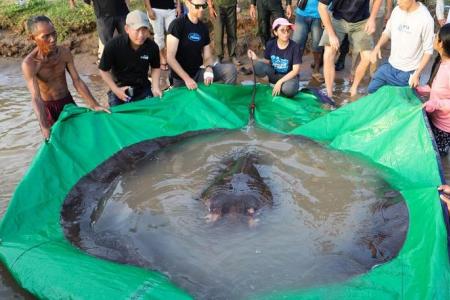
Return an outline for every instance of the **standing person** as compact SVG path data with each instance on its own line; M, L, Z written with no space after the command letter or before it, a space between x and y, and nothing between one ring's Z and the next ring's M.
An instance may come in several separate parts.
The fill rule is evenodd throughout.
M250 15L253 20L255 20L257 14L258 24L258 33L260 37L262 44L265 45L271 37L271 18L275 19L284 17L284 11L282 5L281 0L251 0L250 11ZM286 0L286 17L289 19L292 15L291 0Z
M67 70L73 82L75 88L90 109L97 111L103 110L108 112L107 108L101 107L93 97L88 88L79 75L75 67L73 57L69 49L57 45L57 34L53 24L49 18L45 16L33 16L27 22L27 30L30 38L37 46L25 58L22 63L22 70L29 90L31 94L31 99L34 112L38 120L44 140L49 140L51 127L55 123L66 104L75 104L67 86L66 75Z
M441 27L445 25L446 23L450 23L450 11L447 15L447 18L445 18L445 9L444 0L436 0L436 16Z
M125 19L129 11L129 0L82 0L87 4L93 3L94 10L96 17L97 30L99 39L98 59L102 56L102 52L107 42L112 39L115 31L116 31L120 34L124 34ZM75 0L70 0L73 5L75 4Z
M433 51L434 21L427 9L423 4L414 0L398 0L398 6L393 10L392 14L380 39L371 54L371 60L374 64L381 56L381 47L391 39L391 52L388 63L381 65L375 73L368 87L368 92L373 93L381 87L385 85L406 86L416 87L420 81L420 76L423 70L431 58Z
M319 0L308 0L306 6L303 8L297 7L295 10L296 15L295 28L292 39L299 45L300 51L300 63L302 60L309 33L311 33L312 41L312 50L314 61L312 76L315 79L319 82L323 82L323 77L320 72L320 68L323 62L323 47L319 46L320 40L323 33L320 16L318 10L318 6Z
M360 53L361 60L356 70L354 80L350 92L352 97L356 95L358 85L364 76L370 62L369 58L370 52L373 46L373 41L370 35L374 33L376 28L376 24L375 20L382 0L375 0L371 11L369 14L369 0L320 0L318 10L325 28L320 45L325 46L324 59L324 74L327 93L329 97L333 97L333 86L335 78L335 58L340 46L346 34L348 34L350 43L355 53ZM332 1L332 16L329 15L328 6Z
M108 99L110 106L120 105L126 102L142 100L148 97L156 96L161 97L162 93L159 86L160 70L159 49L155 42L150 39L150 24L147 15L141 11L137 10L131 12L127 15L125 28L126 34L120 35L115 37L106 44L99 66L101 76L110 89L108 93ZM148 73L151 65L151 72L152 84L148 78Z
M438 150L441 156L447 155L450 147L450 24L445 24L438 33L434 43L434 49L438 52L441 59L441 63L431 86L430 96L429 100L425 103L425 109L429 114L431 122L431 127L434 135Z
M181 6L179 0L144 0L144 2L150 22L152 26L154 34L154 40L158 46L160 50L160 58L161 70L168 70L168 66L166 56L166 51L165 47L166 33L168 30L170 24L176 17L181 15Z
M208 6L205 0L187 0L188 14L178 18L171 23L167 40L167 59L171 69L171 74L173 78L173 86L177 87L185 85L188 89L192 90L197 88L197 82L203 82L208 85L215 81L221 80L228 84L235 84L237 76L236 66L232 64L225 64L217 63L213 65L213 60L210 43L209 32L207 26L200 20L204 11ZM204 69L200 68L202 65L206 66Z
M227 35L227 43L228 53L231 62L238 66L242 63L236 58L237 32L237 0L208 0L207 2L209 6L209 13L214 25L214 38L215 52L218 57L220 62L222 62L224 55L224 36L225 30Z
M299 80L298 76L300 71L300 50L299 45L290 39L290 35L294 28L294 24L289 23L289 21L283 18L278 18L273 23L272 27L273 33L276 38L269 41L266 45L264 56L264 60L260 60L252 50L248 50L248 55L252 60L256 62L254 67L256 76L261 77L268 76L270 83L274 84L272 96L282 95L289 98L293 97L298 93L299 85Z

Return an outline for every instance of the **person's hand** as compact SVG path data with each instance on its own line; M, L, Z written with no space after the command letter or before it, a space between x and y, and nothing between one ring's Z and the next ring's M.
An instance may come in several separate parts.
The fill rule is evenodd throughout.
M213 7L210 6L209 9L209 14L212 20L215 20L217 16L217 14Z
M438 191L442 192L440 195L440 199L446 203L448 209L450 214L450 186L446 185L442 185L438 187Z
M258 58L254 51L253 51L249 49L247 52L248 57L253 60L254 60L254 61L258 59Z
M414 88L418 86L420 82L420 74L419 74L415 72L414 72L410 78L409 81L409 86L412 88Z
M255 5L251 4L250 7L249 13L252 20L255 20L256 18L256 10Z
M340 43L338 37L337 38L336 34L331 34L333 35L329 35L329 41L330 45L335 51L339 51L340 45Z
M147 12L149 19L154 20L156 20L156 15L153 9L151 9L151 8L147 10Z
M189 90L194 90L198 88L197 84L193 79L189 77L188 79L184 81L186 86Z
M152 93L154 97L157 97L162 98L162 94L163 94L161 90L160 89L152 88Z
M50 137L51 128L43 127L41 125L41 132L45 141L48 141Z
M182 11L181 6L177 6L176 11L176 17L180 17L182 15Z
M292 15L292 9L291 5L287 5L286 10L286 15L287 19L290 19Z
M90 108L93 111L103 111L110 114L111 112L112 111L108 110L109 109L101 105L96 105Z
M119 87L114 90L113 91L114 94L121 100L125 102L132 100L130 99L132 98L125 93L128 88L130 88L129 86L125 86L123 87Z
M364 30L367 34L371 35L375 32L376 28L376 23L374 19L369 18L366 23Z
M376 48L372 50L369 56L370 61L373 65L374 64L378 61L377 60L382 58L381 51L380 49L376 47Z
M213 71L211 67L207 67L205 70L204 75L204 84L207 86L211 84L214 80L214 75Z
M274 86L272 92L272 96L278 96L280 94L282 85L284 83L280 80L278 80Z
M440 26L441 27L445 25L446 23L446 19L442 19L438 20L438 22Z

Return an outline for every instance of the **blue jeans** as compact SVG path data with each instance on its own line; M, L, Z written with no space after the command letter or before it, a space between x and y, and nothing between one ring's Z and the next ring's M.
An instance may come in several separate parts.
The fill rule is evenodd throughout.
M300 51L300 58L302 59L304 51L308 37L309 32L311 32L312 42L312 52L321 52L323 47L319 46L319 44L323 31L321 24L321 19L319 18L306 17L296 14L295 26L295 30L292 39L299 45Z
M135 94L128 102L132 102L142 100L149 97L153 97L153 95L150 87L149 87L138 90L135 89ZM108 102L111 107L114 106L123 104L127 102L123 101L116 96L112 91L108 91L107 96L108 94ZM136 94L137 91L138 94Z
M277 74L272 66L261 61L257 61L254 68L255 70L255 75L259 77L263 77L268 76L269 82L275 84L280 79L286 75L284 74ZM298 76L294 77L294 78L287 81L282 84L281 90L281 94L286 97L291 98L295 96L298 92L299 86L299 80Z
M385 63L378 68L369 84L368 89L368 93L374 93L380 88L385 85L398 86L409 86L409 79L411 75L414 71L405 72L397 69L393 67L390 63Z

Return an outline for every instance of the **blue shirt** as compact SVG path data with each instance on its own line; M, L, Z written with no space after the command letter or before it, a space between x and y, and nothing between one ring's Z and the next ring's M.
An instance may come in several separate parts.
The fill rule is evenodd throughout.
M308 0L307 4L304 10L299 9L298 6L295 10L295 13L298 15L306 17L316 18L320 18L320 16L318 10L318 4L319 0Z
M272 39L267 42L266 47L264 54L264 57L271 62L271 65L274 69L276 74L286 74L292 70L294 64L300 64L300 55L299 48L298 44L291 40L289 40L289 43L286 49L279 49L277 43L277 39Z

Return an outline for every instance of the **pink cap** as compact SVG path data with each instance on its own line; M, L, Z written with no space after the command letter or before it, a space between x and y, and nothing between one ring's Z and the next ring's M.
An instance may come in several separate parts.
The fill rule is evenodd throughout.
M290 26L293 30L295 25L289 22L287 19L283 18L278 18L273 22L272 26L272 30L274 30L279 26Z

